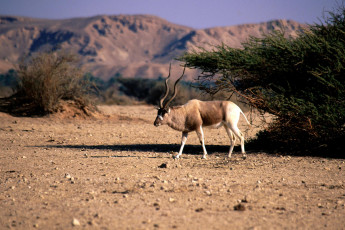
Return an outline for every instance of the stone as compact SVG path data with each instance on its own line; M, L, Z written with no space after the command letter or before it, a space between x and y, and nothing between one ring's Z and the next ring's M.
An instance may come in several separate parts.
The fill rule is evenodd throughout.
M80 226L80 223L78 219L74 218L73 217L72 225L75 226Z
M241 203L240 203L236 205L235 204L234 209L236 211L245 211L246 210L245 206Z

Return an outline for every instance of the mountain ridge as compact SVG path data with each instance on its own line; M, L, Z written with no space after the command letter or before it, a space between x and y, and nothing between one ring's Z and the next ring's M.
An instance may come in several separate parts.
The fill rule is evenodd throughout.
M49 50L59 47L79 54L81 63L85 71L90 72L95 76L106 80L117 74L128 77L156 78L167 75L169 63L185 52L202 47L208 49L223 43L235 48L241 48L241 44L250 36L260 37L264 33L268 33L276 29L283 28L287 36L295 36L307 26L291 20L276 20L255 24L249 24L201 29L195 29L185 26L175 24L153 15L100 15L89 17L65 19L38 19L34 18L0 15L0 72L4 72L13 67L23 55ZM195 77L195 72L189 71L187 78ZM178 63L173 62L175 69Z

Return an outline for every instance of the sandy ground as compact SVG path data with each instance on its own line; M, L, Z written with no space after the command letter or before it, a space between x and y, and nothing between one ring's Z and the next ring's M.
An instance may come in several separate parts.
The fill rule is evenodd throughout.
M202 149L194 133L189 136L182 159L175 160L171 157L178 152L181 134L165 126L156 128L152 125L156 111L150 106L102 106L101 110L112 117L97 119L19 118L0 113L0 229L256 229L345 229L345 159L337 159L310 157L302 157L256 152L247 148L247 160L242 160L237 146L230 162L225 159L228 149L228 139L224 130L205 130L206 145L209 155L207 160L201 160ZM247 133L250 137L254 133Z

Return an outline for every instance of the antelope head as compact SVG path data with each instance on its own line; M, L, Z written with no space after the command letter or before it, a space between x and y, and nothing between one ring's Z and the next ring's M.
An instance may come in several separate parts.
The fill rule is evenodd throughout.
M171 69L171 65L170 63L169 70L169 74L165 81L165 92L164 96L160 99L158 111L157 116L154 122L155 127L156 126L158 126L162 125L165 118L170 112L169 103L176 97L177 93L176 87L178 83L182 78L184 76L185 68L186 67L184 67L182 75L177 79L174 85L174 91L173 95L168 101L164 103L164 101L168 95L169 93L168 81L169 81Z

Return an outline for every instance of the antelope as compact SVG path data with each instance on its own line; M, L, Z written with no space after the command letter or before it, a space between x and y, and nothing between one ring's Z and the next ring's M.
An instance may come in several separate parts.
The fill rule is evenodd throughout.
M207 153L204 141L204 136L203 127L218 128L222 126L224 127L230 140L230 147L228 157L230 159L235 145L236 137L240 139L241 145L241 150L243 159L246 159L246 155L244 145L244 136L239 129L237 125L241 114L242 114L248 124L250 124L243 112L236 104L230 101L202 101L195 99L190 100L186 104L179 106L169 107L170 102L176 97L177 93L176 87L178 83L184 75L185 67L184 67L182 75L177 79L174 85L174 92L172 97L165 103L164 102L169 92L168 81L170 76L171 64L169 70L169 74L165 81L165 95L160 99L158 111L154 124L157 127L161 125L166 125L178 131L182 132L181 148L175 158L178 159L181 155L186 142L189 132L195 131L199 139L203 149L203 159L206 159Z

